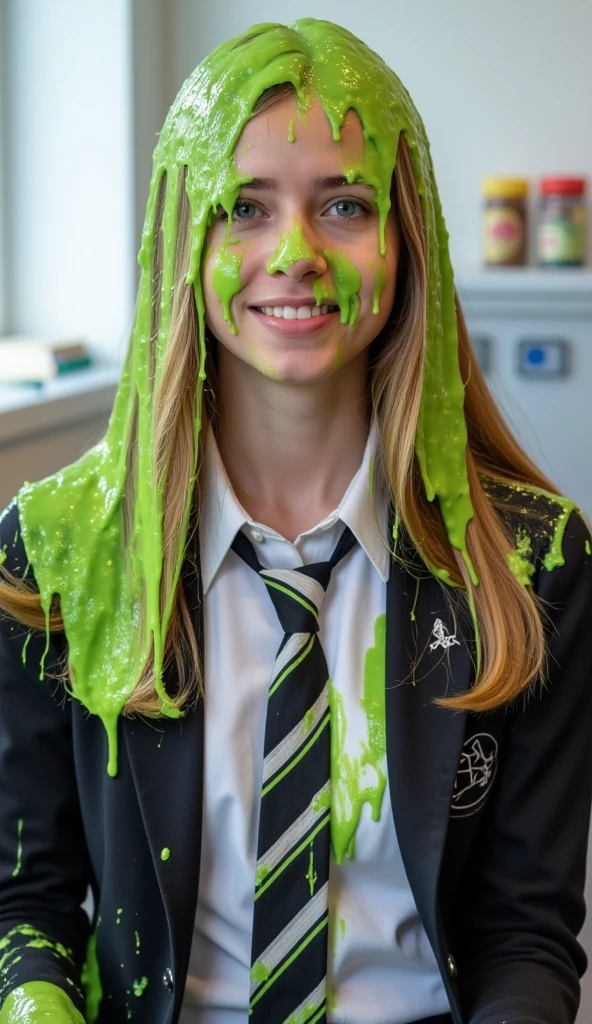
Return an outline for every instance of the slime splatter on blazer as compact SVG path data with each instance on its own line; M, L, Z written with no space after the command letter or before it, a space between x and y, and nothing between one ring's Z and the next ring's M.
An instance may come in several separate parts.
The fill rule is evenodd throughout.
M589 532L577 511L570 514L562 543L564 563L551 570L544 566L559 505L540 494L518 504L508 488L506 518L516 535L527 529L532 540L532 586L545 603L549 657L548 680L511 706L481 716L437 708L433 698L466 690L473 683L475 646L471 622L456 592L439 583L419 562L407 570L393 560L387 595L386 713L389 783L400 846L414 898L444 978L454 1024L498 1024L502 1021L566 1024L574 1020L586 958L576 938L584 917L583 889L592 782L592 562ZM175 1024L180 1013L197 902L202 802L203 704L180 720L119 719L119 774L108 777L106 733L100 721L68 696L53 676L65 654L64 637L52 636L44 682L38 677L45 636L33 634L22 658L27 631L5 616L0 625L0 995L30 980L47 980L63 988L88 1020L114 1024L133 1018L145 1024ZM0 523L0 542L8 569L22 575L26 560L15 506ZM183 578L200 644L199 573L187 561ZM90 884L95 898L94 922L81 907Z

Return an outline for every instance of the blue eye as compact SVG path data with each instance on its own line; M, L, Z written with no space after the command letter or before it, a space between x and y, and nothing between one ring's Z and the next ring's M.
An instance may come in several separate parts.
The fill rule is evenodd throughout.
M257 212L256 207L251 203L245 200L239 200L235 205L233 211L233 219L238 220L248 220L253 219Z
M339 219L355 219L361 216L368 211L366 205L356 200L348 198L344 198L334 203L330 208L330 211L335 210Z

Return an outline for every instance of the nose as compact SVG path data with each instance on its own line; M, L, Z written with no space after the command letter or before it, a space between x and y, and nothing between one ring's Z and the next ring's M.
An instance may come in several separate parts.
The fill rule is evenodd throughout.
M321 276L327 269L328 264L323 254L312 246L307 240L300 224L296 223L291 230L282 232L279 245L269 260L266 267L267 271L271 276L280 271L293 280L300 280L309 273L314 273L315 276Z

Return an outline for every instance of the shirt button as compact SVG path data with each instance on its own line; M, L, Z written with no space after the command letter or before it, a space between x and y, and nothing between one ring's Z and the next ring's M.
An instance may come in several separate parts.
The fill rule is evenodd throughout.
M447 967L449 976L453 979L457 977L457 967L455 959L450 955L448 955L447 960Z
M260 531L256 530L251 530L251 536L252 540L256 543L262 543L264 540L264 535Z
M170 967L167 967L164 972L162 981L165 987L172 993L174 986L174 980L172 971Z

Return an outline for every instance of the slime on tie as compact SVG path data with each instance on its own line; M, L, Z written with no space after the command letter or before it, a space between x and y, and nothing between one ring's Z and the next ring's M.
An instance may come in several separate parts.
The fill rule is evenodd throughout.
M421 119L398 77L359 40L342 28L315 19L302 19L290 27L267 23L217 48L189 77L172 106L157 145L139 260L141 271L138 304L128 354L105 438L79 461L40 483L25 485L17 496L23 539L36 578L47 622L54 594L58 595L68 643L71 695L102 720L108 735L108 772L117 773L117 722L145 665L152 664L161 715L175 717L181 713L166 691L162 675L165 643L185 549L196 472L188 479L182 523L174 538L172 583L165 597L160 597L164 550L163 521L166 474L156 475L154 458L157 400L169 339L177 241L179 188L185 187L191 210L190 256L187 283L194 289L197 308L199 371L191 382L195 437L199 446L205 359L204 303L200 273L205 234L220 205L231 218L242 180L237 175L233 150L262 92L280 83L293 83L301 117L314 96L326 112L335 140L350 108L358 115L364 132L366 166L346 169L352 175L361 174L375 188L382 250L399 136L404 133L422 203L427 241L428 286L424 384L416 436L416 451L428 499L438 498L451 544L460 551L475 581L466 546L466 528L472 514L466 466L466 427L463 412L464 393L458 362L455 301L447 235L433 173L429 145ZM356 317L352 275L334 258L334 270L342 316ZM156 333L153 328L153 272L158 211L162 206L162 272ZM239 285L239 268L227 251L218 268L230 309L231 290ZM125 494L132 467L136 499L126 509Z

